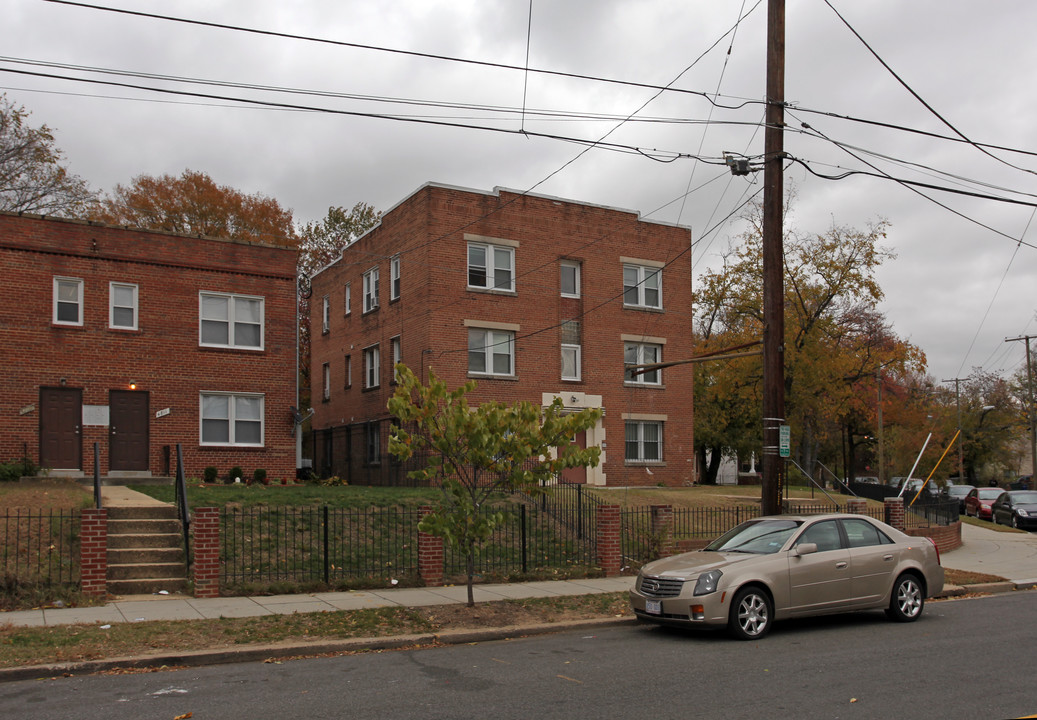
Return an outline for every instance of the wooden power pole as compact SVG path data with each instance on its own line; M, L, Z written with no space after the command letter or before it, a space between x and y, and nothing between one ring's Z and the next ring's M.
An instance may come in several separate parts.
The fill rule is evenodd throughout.
M767 43L764 192L763 207L763 318L763 454L761 502L764 515L781 513L781 502L784 483L784 460L779 454L779 428L785 421L784 398L784 289L783 266L783 164L785 29L785 0L768 0L768 28Z

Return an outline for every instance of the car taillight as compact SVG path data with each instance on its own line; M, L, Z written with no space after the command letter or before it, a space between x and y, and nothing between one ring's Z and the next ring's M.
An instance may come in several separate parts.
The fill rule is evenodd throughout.
M939 547L935 541L932 537L926 537L931 543L936 552L937 562L938 566L941 564Z

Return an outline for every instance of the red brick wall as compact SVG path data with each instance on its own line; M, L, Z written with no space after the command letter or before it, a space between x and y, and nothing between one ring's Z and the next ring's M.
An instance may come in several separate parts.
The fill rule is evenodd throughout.
M320 297L330 295L332 311L330 333L314 335L311 370L315 379L326 361L332 369L330 402L315 401L315 429L385 417L391 377L390 338L400 335L404 362L424 378L430 368L453 389L470 379L467 370L468 320L516 324L515 378L479 378L472 400L541 401L544 393L597 395L603 397L607 485L688 485L694 480L692 373L689 365L664 370L662 388L628 387L623 383L624 334L664 338L663 361L692 356L690 230L642 221L634 213L543 197L518 195L504 190L491 194L427 185L384 215L381 224L346 250L341 261L314 277L313 327L320 327ZM515 294L496 294L467 290L467 234L515 241ZM622 307L622 256L669 263L663 270L663 312L653 312ZM624 462L625 414L665 415L663 463L647 467ZM561 381L560 323L576 315L582 322L582 380ZM363 348L378 342L382 352L381 387L374 391L363 391ZM559 259L581 262L581 299L561 298L559 287ZM380 310L362 314L362 274L377 263L381 272ZM389 301L390 257L401 254L402 290L400 301ZM344 355L352 355L353 387L344 391ZM342 314L344 283L352 285L352 314Z
M949 525L926 528L909 529L904 532L909 535L919 537L929 537L933 539L941 553L947 552L962 546L961 529L961 521Z
M0 272L4 278L0 308L0 342L4 371L0 376L0 460L11 460L26 452L33 461L39 460L40 386L82 388L84 406L108 406L110 389L127 390L132 381L149 394L150 433L149 464L153 476L163 471L163 447L183 443L186 472L199 478L205 466L214 465L223 473L236 464L249 472L263 466L272 479L295 476L295 461L288 407L295 404L296 331L295 250L256 244L113 228L86 223L0 213ZM199 348L199 292L203 290L265 297L265 340L263 351ZM203 390L265 394L265 446L261 448L213 448L200 446L199 393ZM83 325L79 328L52 324L53 277L76 277L84 282ZM139 330L132 331L108 329L109 281L138 284ZM100 442L102 474L108 473L108 426L84 426L82 436L84 471L92 471L92 442ZM168 408L169 414L156 419L156 412Z
M426 586L434 587L443 585L444 575L444 539L419 530L418 537L418 547L419 575ZM431 508L427 506L421 506L420 511L422 517L431 513Z
M193 546L193 564L194 596L198 598L219 597L219 574L220 570L219 549L219 507L205 507L195 509L192 517L191 530Z
M107 593L107 509L90 508L81 511L80 546L81 590L84 594L104 597Z
M599 565L607 577L611 577L620 575L622 568L621 529L621 507L617 505L602 505L597 508L596 544Z

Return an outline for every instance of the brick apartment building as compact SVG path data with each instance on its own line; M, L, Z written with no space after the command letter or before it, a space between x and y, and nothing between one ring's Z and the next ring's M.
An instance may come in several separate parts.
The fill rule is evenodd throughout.
M691 234L688 228L641 220L637 213L500 189L488 193L428 183L381 216L381 223L344 250L342 257L313 276L311 365L315 471L339 475L356 484L399 482L404 471L387 458L388 410L395 361L402 361L424 379L431 369L453 389L471 378L479 383L470 400L529 401L546 405L559 396L569 409L602 408L606 413L598 425L577 441L603 448L601 465L566 478L577 482L613 486L691 483L694 477L691 367L681 366L635 375L623 366L688 358L692 353Z
M100 471L104 476L141 477L166 475L175 470L175 446L183 444L185 473L198 478L210 464L223 474L238 465L249 475L257 468L267 469L270 479L295 476L295 452L290 409L296 402L296 250L260 244L126 229L82 222L0 212L0 342L3 370L0 376L0 461L27 457L51 475L93 475L94 443L99 443Z

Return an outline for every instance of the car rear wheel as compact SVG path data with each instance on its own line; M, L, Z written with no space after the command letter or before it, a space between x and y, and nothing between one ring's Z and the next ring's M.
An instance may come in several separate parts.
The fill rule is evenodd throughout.
M899 622L910 622L915 620L921 615L924 605L924 593L921 585L916 576L906 572L898 578L894 586L889 607L886 612L890 619Z
M773 618L773 608L772 603L767 593L757 587L748 587L741 590L737 593L732 603L729 620L729 630L735 638L743 640L753 640L761 638L769 631Z

